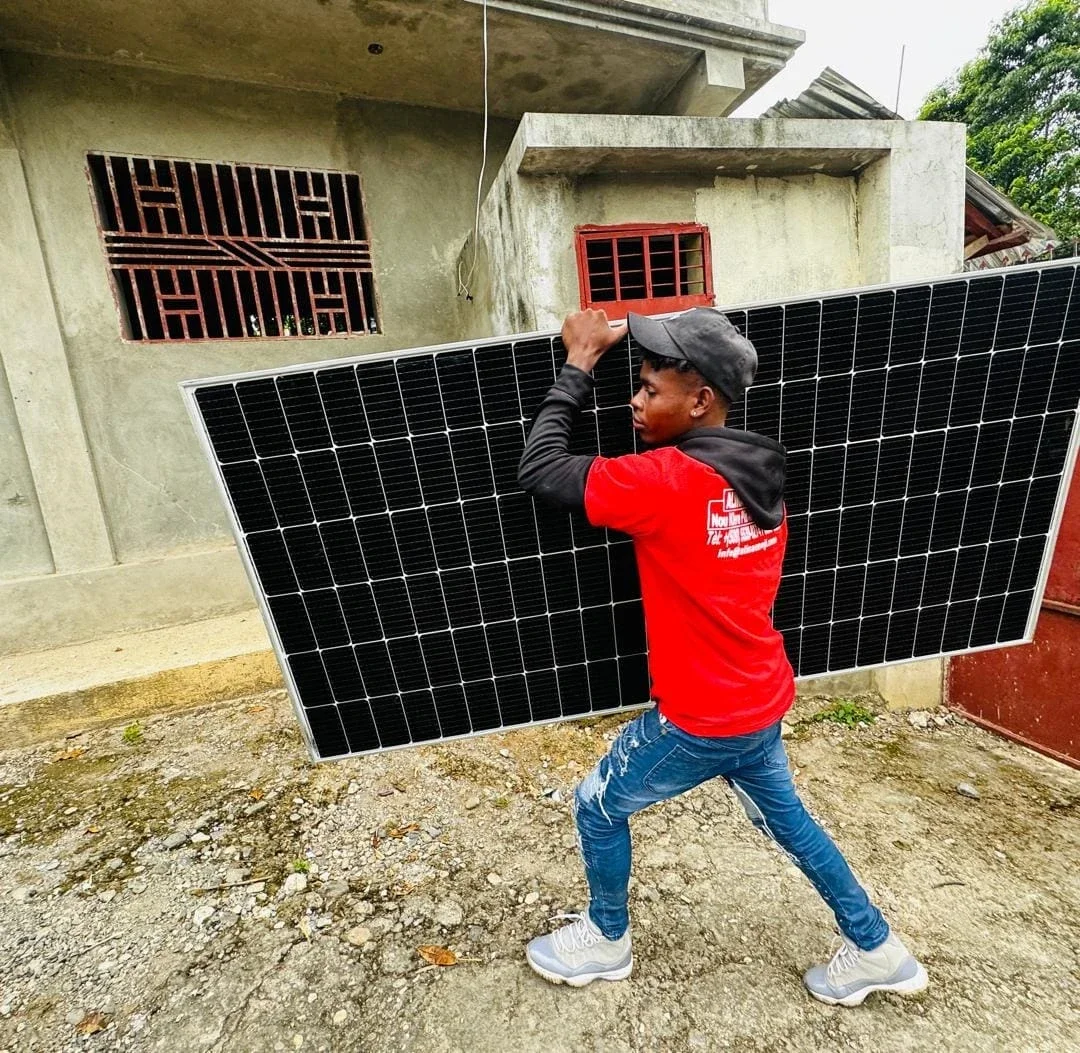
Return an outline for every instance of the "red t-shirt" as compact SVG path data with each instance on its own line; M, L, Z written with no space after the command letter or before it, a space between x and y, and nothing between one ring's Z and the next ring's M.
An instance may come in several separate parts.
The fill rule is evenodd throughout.
M733 736L760 730L776 722L790 708L794 697L794 677L779 634L772 625L770 612L779 584L787 536L786 518L776 529L764 530L754 524L735 491L715 469L670 446L614 458L597 457L590 468L585 491L585 511L591 524L616 529L633 536L644 608L653 696L661 713L683 730L702 736Z

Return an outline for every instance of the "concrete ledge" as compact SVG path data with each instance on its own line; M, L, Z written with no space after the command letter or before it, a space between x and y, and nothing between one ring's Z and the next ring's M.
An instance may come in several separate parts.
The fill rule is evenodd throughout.
M0 740L7 745L22 745L152 714L200 706L283 686L280 671L258 612L251 610L232 616L141 633L116 635L87 643L0 659Z
M108 635L182 624L252 609L255 601L235 545L231 543L219 548L185 552L158 559L115 565L99 569L0 581L0 657L96 640Z
M798 695L852 695L870 691L877 692L892 710L929 709L935 708L944 703L943 676L948 659L932 658L866 669L858 671L797 680Z
M262 652L167 671L151 676L102 685L89 689L45 696L0 707L0 740L9 748L60 738L72 732L127 722L141 717L194 708L238 698L283 686L279 668L272 652Z
M796 688L798 696L844 696L855 695L875 690L874 680L872 671L864 670L838 674L827 674L815 677L797 679Z
M652 0L646 3L626 0L486 0L489 8L553 22L579 30L600 30L623 37L637 38L665 49L686 49L696 53L683 79L659 102L645 108L664 112L721 115L732 111L786 65L795 51L805 40L805 31L768 22L765 0L744 0L739 11L734 4L709 2L689 3L684 0ZM485 0L467 0L478 5Z
M673 44L722 46L767 58L779 69L790 59L795 50L805 42L805 31L752 16L749 11L736 15L727 4L721 12L717 3L699 4L700 11L688 10L695 5L679 2L674 9L664 7L662 3L643 3L636 0L488 0L488 7L589 28L599 28ZM467 0L480 5L484 0Z

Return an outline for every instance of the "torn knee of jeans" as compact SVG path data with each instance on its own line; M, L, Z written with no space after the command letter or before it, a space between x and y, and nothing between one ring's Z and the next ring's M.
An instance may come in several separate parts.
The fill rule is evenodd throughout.
M600 792L601 784L599 766L597 765L579 783L574 794L575 807L585 804L595 799Z
M767 829L762 812L739 784L729 779L729 783L739 803L752 824L765 832Z
M611 820L604 808L603 797L611 775L610 764L606 774L601 775L601 765L599 764L588 773L574 792L575 806L574 814L576 818L578 808L583 805L589 806L595 804L610 825Z
M741 786L729 778L728 782L752 824L756 828L772 842L787 859L798 866L801 866L798 858L783 845L769 826L761 810Z

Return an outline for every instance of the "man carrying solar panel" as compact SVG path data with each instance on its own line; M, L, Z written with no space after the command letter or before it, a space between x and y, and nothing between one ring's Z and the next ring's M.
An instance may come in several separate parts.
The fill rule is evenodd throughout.
M812 996L830 1004L859 1005L875 989L909 994L926 988L927 977L857 881L834 843L807 812L795 791L779 726L795 695L793 672L769 614L779 585L787 534L783 499L785 456L782 446L767 437L724 427L728 410L752 382L758 365L756 351L723 314L701 307L665 321L629 314L628 330L644 350L640 389L631 401L633 425L651 451L612 458L570 455L567 447L574 419L593 391L592 370L607 349L626 337L627 323L611 328L602 310L571 314L561 330L568 361L540 407L519 465L519 482L531 495L561 507L583 511L591 524L623 531L634 539L647 631L654 705L626 725L607 754L574 790L573 811L591 897L586 914L558 915L571 923L529 943L526 953L531 968L552 982L582 986L596 979L617 980L629 977L633 964L627 894L631 860L629 815L719 775L727 781L755 826L774 839L809 878L836 916L842 944L830 962L809 969L803 979Z

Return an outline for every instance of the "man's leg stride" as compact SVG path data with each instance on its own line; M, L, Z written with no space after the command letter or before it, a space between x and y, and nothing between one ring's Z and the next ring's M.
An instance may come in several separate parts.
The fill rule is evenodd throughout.
M812 967L804 975L805 986L814 997L828 1004L859 1006L871 992L879 990L905 994L921 991L929 984L925 969L907 950L855 877L837 846L807 811L795 790L778 727L774 739L766 743L760 759L725 776L753 824L773 839L809 879L835 915L843 943L830 962Z
M582 986L596 979L617 980L630 976L633 964L628 908L628 883L631 865L631 841L628 820L634 812L681 793L718 774L710 764L688 761L670 731L672 726L652 708L625 726L609 752L575 789L572 806L591 899L586 914L557 915L572 922L552 933L532 940L525 953L532 969L551 982Z
M573 810L591 898L586 914L557 915L571 923L530 943L525 954L532 969L552 982L582 986L596 979L618 980L630 976L633 964L627 896L631 862L630 816L648 806L676 796L718 775L727 780L755 826L775 841L802 870L835 914L844 944L830 962L807 970L803 982L814 997L829 1004L858 1005L875 989L910 994L927 987L926 971L902 944L854 876L838 848L806 810L795 790L778 724L761 732L724 740L708 740L689 735L650 709L625 727L611 749L574 791Z

